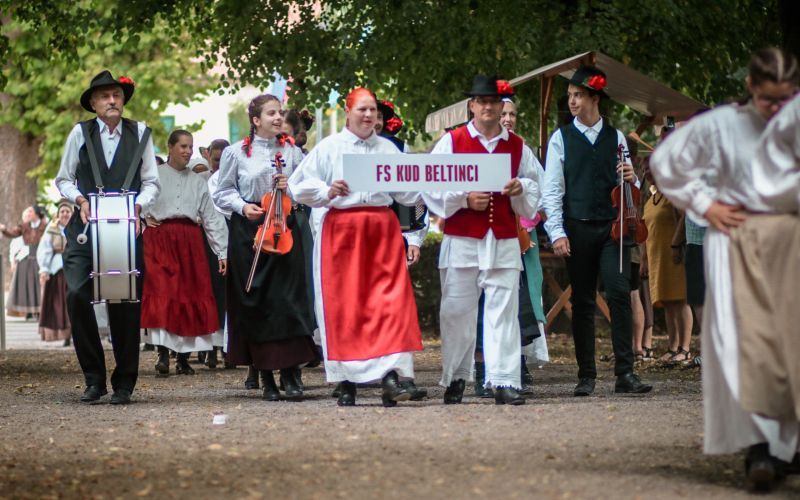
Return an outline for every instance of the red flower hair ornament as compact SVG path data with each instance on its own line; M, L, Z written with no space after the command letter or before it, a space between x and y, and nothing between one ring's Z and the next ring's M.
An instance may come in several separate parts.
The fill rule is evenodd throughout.
M514 94L513 88L508 81L504 80L497 80L496 85L498 94L502 96L508 96Z
M606 79L600 75L595 75L588 79L585 84L588 87L596 91L602 91L606 87L607 83Z
M120 83L124 84L128 84L135 87L135 83L131 78L124 76L120 76L118 80Z
M386 121L384 125L384 129L390 134L394 135L400 131L404 124L402 120L396 116Z

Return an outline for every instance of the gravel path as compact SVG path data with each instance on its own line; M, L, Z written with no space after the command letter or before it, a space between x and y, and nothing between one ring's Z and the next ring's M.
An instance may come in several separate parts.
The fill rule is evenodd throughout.
M152 353L142 353L141 374L133 404L122 408L108 405L87 406L76 402L82 391L82 378L74 353L67 350L11 351L0 354L0 498L213 498L448 498L745 498L741 456L710 457L702 456L702 404L698 369L644 368L642 377L655 385L654 393L646 396L614 396L612 368L603 363L595 397L571 398L576 369L569 356L570 342L561 335L550 341L557 362L535 372L535 393L524 407L506 407L470 397L456 407L441 405L442 389L437 386L441 360L436 342L417 355L418 383L431 391L429 400L383 409L377 388L359 389L357 408L337 408L321 368L304 371L308 401L268 403L259 399L260 391L243 390L244 369L210 371L196 364L197 375L155 379ZM800 479L793 477L782 486L771 498L800 498ZM211 425L214 412L225 412L226 425Z

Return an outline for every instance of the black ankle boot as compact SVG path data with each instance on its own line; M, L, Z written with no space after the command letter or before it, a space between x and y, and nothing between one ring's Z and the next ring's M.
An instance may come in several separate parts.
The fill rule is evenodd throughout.
M259 389L259 371L252 365L248 367L248 372L247 377L244 383L245 389Z
M413 380L408 380L400 383L400 385L410 393L412 401L419 401L424 399L428 396L428 391L424 388L418 388Z
M166 347L162 346L158 346L158 359L155 365L156 375L158 377L169 377L169 351Z
M382 398L383 406L388 407L396 406L396 403L402 401L408 401L411 397L410 393L400 385L397 373L393 370L383 377L382 382Z
M342 383L338 383L335 387L331 394L332 399L333 398L338 398L341 396L342 392Z
M356 396L356 384L352 382L346 381L342 381L339 385L341 392L336 403L340 406L355 406Z
M526 356L521 356L521 388L517 391L522 395L532 395L533 391L529 385L533 382L533 378L530 372L527 367L526 362Z
M463 394L465 387L465 382L462 378L457 380L453 380L445 391L444 396L444 404L459 404L462 402Z
M193 369L189 364L189 353L178 353L176 359L176 374L181 375L194 375L195 373Z
M293 400L297 401L303 399L303 392L298 385L294 368L280 369L280 376L283 382L285 392L284 397L288 400Z
M495 401L497 405L501 405L505 404L512 405L521 405L525 404L525 399L521 396L517 390L511 387L495 388Z
M205 364L209 369L215 369L218 363L217 348L213 347L211 351L209 351Z
M484 387L485 381L485 362L475 362L475 368L476 372L475 376L474 393L476 397L483 398L493 398L494 394L492 390Z
M262 399L269 401L280 401L280 393L276 384L273 374L271 370L261 370L256 373L260 373L262 386L263 386Z

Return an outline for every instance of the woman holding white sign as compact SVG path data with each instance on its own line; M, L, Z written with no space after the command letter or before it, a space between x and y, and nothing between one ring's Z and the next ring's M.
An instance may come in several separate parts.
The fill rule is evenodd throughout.
M400 386L399 379L413 379L413 352L422 349L416 306L407 269L399 223L389 207L394 200L411 206L419 199L416 193L351 192L344 178L343 154L394 154L398 151L391 142L378 136L374 129L378 104L373 93L366 88L355 88L346 98L347 125L340 133L327 137L312 150L289 180L289 188L295 200L313 207L327 207L314 248L315 307L321 334L328 382L341 383L340 406L354 406L356 397L356 384L381 380L383 388L382 399L384 406L395 406L397 402L409 400L412 394Z

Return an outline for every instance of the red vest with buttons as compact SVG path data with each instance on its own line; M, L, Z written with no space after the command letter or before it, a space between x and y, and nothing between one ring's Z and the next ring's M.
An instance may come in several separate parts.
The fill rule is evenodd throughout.
M484 211L478 211L468 208L463 208L447 219L444 230L445 235L470 237L483 239L491 228L496 238L501 239L517 238L517 228L515 215L512 209L509 197L498 193L492 193L488 208ZM511 155L511 170L512 178L517 177L523 149L523 140L509 131L507 140L499 140L492 154L500 154L505 153ZM489 154L478 138L470 136L466 125L450 132L452 140L454 153L480 153Z

